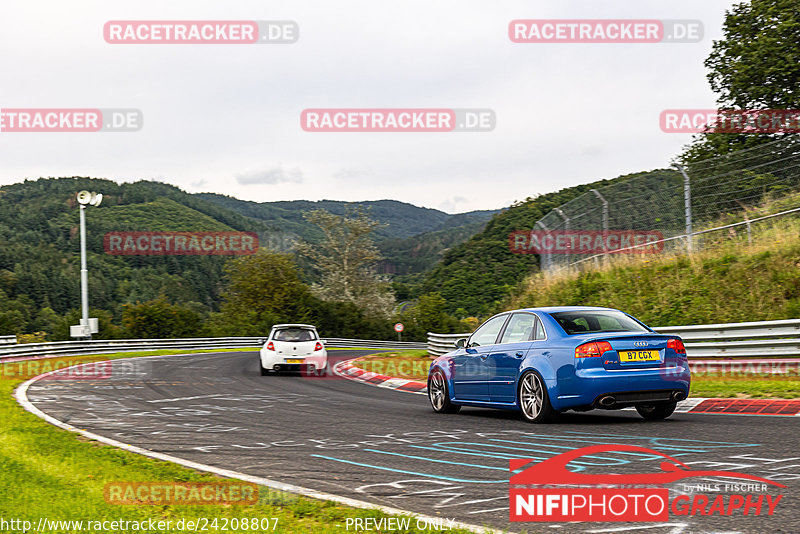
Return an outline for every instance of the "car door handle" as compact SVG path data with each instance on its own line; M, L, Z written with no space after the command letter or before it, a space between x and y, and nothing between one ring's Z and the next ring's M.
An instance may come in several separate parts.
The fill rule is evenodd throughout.
M489 355L487 354L483 354L485 355L481 355L480 358L481 360L485 360L487 359Z
M518 352L514 355L518 358L520 358L524 356L524 354L521 350L520 352Z

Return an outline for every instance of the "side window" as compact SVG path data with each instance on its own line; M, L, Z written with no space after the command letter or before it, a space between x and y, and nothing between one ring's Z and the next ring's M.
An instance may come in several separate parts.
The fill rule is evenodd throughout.
M535 339L538 340L543 340L547 338L546 333L543 324L541 320L537 320L536 322L535 333Z
M534 340L534 330L536 326L537 319L535 315L528 313L517 313L513 314L502 336L500 343L513 343Z
M469 340L470 346L483 346L495 344L498 335L508 315L500 315L502 316L495 317L486 322L473 333Z

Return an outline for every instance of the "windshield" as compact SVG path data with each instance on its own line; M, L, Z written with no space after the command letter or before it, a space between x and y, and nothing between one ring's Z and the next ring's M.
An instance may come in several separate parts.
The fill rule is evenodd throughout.
M621 312L608 310L610 311L580 311L558 312L549 314L555 319L568 335L572 335L588 333L617 332L648 332L649 330L638 322Z
M275 341L296 342L312 341L317 339L316 335L312 330L300 328L288 328L276 331L273 338Z

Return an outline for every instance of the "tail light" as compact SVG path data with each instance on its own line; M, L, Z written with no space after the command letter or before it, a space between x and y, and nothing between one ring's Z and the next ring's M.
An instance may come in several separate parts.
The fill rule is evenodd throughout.
M323 345L319 342L317 342L315 346L314 351L319 351L323 349Z
M273 351L275 350L273 342L270 341L266 346L267 350Z
M687 352L685 347L681 339L669 339L667 343L667 348L673 349L678 355L686 356Z
M595 357L599 357L605 352L613 350L609 342L605 341L600 341L596 342L591 342L580 345L575 350L575 358Z

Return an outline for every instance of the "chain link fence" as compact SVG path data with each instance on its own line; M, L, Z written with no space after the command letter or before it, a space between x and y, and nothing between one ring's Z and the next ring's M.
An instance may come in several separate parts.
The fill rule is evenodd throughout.
M703 237L713 232L745 227L749 233L751 224L760 220L799 213L800 204L800 136L788 135L770 142L724 155L668 169L639 174L604 187L591 190L553 210L536 222L532 232L514 232L509 241L513 252L539 253L541 270L551 273L590 262L597 265L608 255L635 253L689 252L702 246ZM770 206L759 213L756 207Z

